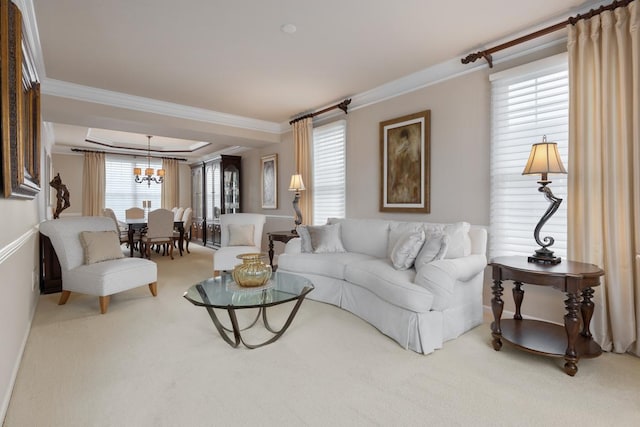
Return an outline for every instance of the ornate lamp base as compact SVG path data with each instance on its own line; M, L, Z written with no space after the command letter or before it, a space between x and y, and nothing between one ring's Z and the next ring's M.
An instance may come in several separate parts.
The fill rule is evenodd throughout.
M528 262L531 263L549 264L553 265L561 263L561 257L554 257L553 252L549 250L545 247L542 248L537 250L533 255L528 257Z
M546 174L543 174L543 179L537 182L541 185L538 190L544 194L546 199L550 202L550 205L536 226L534 233L535 241L542 247L536 250L534 255L528 257L528 262L532 263L551 264L559 264L562 258L553 256L553 251L549 250L548 247L552 246L555 238L548 236L541 240L539 235L542 227L546 222L558 209L563 199L554 196L549 187L546 186L552 181L546 180Z

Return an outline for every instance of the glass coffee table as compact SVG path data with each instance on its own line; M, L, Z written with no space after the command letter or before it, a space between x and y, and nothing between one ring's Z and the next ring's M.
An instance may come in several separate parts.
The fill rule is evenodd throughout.
M225 273L218 277L208 279L192 286L182 295L194 305L205 307L222 338L230 345L235 348L241 343L249 349L257 348L275 342L289 327L305 297L314 287L312 283L304 277L292 274L275 272L267 284L263 286L252 288L242 288L234 282L231 274ZM280 330L274 330L270 325L267 318L267 308L289 302L296 301L286 321ZM249 344L241 337L241 332L254 326L261 316L265 327L265 328L274 335L264 342L257 344ZM253 322L243 329L239 327L236 310L258 308L258 312ZM213 309L222 309L227 311L231 324L231 330L222 324Z

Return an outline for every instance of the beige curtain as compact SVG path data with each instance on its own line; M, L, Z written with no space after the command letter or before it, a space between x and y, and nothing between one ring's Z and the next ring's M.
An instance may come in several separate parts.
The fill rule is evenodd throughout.
M105 153L87 152L84 154L83 175L82 214L85 216L101 216L104 208L105 198Z
M296 172L301 174L306 190L300 193L299 207L301 211L304 224L313 225L313 198L312 177L311 154L312 132L312 118L309 117L298 121L293 124L294 150L295 154Z
M638 35L638 2L632 2L628 6L605 12L588 20L579 21L575 26L569 26L570 114L569 148L570 152L568 209L569 221L569 258L601 266L606 272L600 286L595 288L595 311L592 323L592 331L596 340L607 351L640 353L640 71L640 41Z
M164 158L163 160L162 167L165 171L164 183L162 184L161 195L161 200L162 208L169 209L179 206L179 165L177 160Z

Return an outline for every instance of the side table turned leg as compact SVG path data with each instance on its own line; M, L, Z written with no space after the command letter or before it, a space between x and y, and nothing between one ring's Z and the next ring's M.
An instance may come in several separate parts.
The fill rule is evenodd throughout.
M514 283L515 286L512 291L513 297L515 304L515 310L514 319L518 320L522 320L521 309L522 303L524 296L524 291L522 288L522 282L516 281Z
M492 305L492 310L494 318L494 321L491 326L493 339L492 343L494 350L498 351L502 348L500 320L502 315L504 304L502 297L503 293L502 280L494 280L492 288L493 297L491 301Z
M268 253L269 259L269 264L273 267L274 247L273 237L271 236L269 236L269 243L268 247L269 247Z
M567 293L568 298L565 301L565 305L567 313L564 317L564 321L567 338L567 346L564 358L566 362L564 366L565 371L568 375L573 376L577 373L578 369L577 365L578 359L576 349L576 345L580 323L577 314L579 305L577 295L574 293Z
M581 313L583 322L583 328L581 332L581 335L587 338L591 338L592 336L590 329L590 323L594 310L594 304L591 300L595 291L591 288L585 288L582 293Z

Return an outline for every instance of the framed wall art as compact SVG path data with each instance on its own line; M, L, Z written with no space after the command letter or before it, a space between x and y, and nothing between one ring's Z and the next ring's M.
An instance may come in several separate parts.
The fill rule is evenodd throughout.
M40 189L40 87L35 70L35 65L27 43L23 43L22 18L20 10L9 0L0 0L0 133L2 137L2 146L0 151L2 170L2 191L5 198L35 198Z
M278 177L277 172L277 154L275 154L261 157L261 167L262 209L277 209L277 181Z
M380 200L380 212L430 213L430 109L421 112L381 122L379 126L380 138L381 179Z

